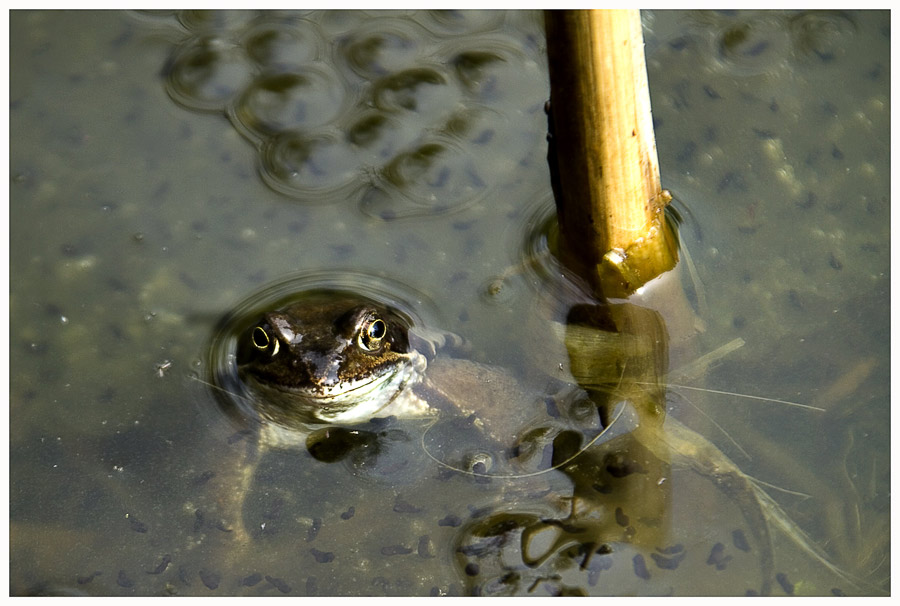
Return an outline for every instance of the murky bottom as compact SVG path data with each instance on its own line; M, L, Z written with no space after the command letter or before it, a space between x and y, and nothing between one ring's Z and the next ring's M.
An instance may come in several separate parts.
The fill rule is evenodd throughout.
M554 263L553 208L545 156L547 82L540 14L526 12L322 13L59 13L39 11L11 15L11 207L10 588L12 594L161 595L612 595L877 594L889 588L889 221L889 20L886 12L643 13L662 182L673 191L682 220L680 273L631 301L600 306ZM321 290L357 293L396 307L414 326L463 338L437 350L427 369L469 396L462 404L443 389L432 416L317 425L270 442L235 367L236 336L262 312Z

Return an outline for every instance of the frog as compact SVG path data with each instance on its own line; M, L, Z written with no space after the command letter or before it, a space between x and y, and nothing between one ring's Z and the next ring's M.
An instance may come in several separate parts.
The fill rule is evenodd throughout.
M464 340L454 333L414 326L400 310L365 296L338 291L321 291L284 307L266 312L238 338L235 361L239 379L258 397L254 398L254 410L270 435L265 436L270 445L289 445L304 436L303 429L322 424L343 426L364 423L374 418L435 419L442 411L473 418L473 423L493 442L515 440L509 417L511 407L504 404L528 399L519 381L504 369L438 353L443 349L464 347Z

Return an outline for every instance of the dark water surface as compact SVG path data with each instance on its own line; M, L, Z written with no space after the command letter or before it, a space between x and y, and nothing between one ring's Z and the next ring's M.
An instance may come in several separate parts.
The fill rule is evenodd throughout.
M638 443L617 449L599 442L561 470L534 474L562 461L599 432L597 411L576 398L553 399L570 379L561 326L574 297L547 256L531 259L554 210L545 158L547 75L541 14L528 12L374 13L178 13L15 11L10 16L10 593L15 594L160 595L698 594L737 595L760 590L762 549L735 499L683 465L655 462ZM766 490L842 575L773 529L775 595L871 594L889 590L890 29L888 12L644 12L647 59L662 178L683 218L681 277L688 293L689 313L663 311L668 331L668 413L710 440ZM394 420L375 426L373 448L323 463L301 448L266 451L250 474L241 466L253 435L223 412L208 378L215 331L224 315L275 290L325 286L359 289L410 305L427 324L465 337L468 359L504 368L528 394L517 406L518 458L498 448L479 458L494 478L456 472L435 461L463 450L471 428L452 419L430 428Z

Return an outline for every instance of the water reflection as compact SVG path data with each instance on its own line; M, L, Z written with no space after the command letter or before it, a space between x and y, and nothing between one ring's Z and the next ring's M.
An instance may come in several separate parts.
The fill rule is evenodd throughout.
M634 306L578 303L568 310L564 337L569 351L569 369L583 393L575 408L587 425L560 430L542 426L526 434L517 451L527 457L542 442L545 468L564 475L572 488L557 496L556 515L537 515L521 509L507 510L468 525L456 541L457 558L472 594L512 594L533 592L540 583L550 584L546 590L558 595L586 593L585 586L595 586L600 571L610 568L622 545L653 552L648 555L662 568L675 569L685 554L667 543L671 533L668 460L647 449L641 441L661 426L665 411L665 377L668 359L666 330L658 313ZM643 554L637 552L632 559L638 578L649 578ZM562 582L561 570L579 570L584 576L573 584ZM545 241L546 233L538 231L531 240ZM557 294L578 288L573 284L566 289L553 289ZM547 222L537 221L542 230Z
M262 312L295 303L313 304L337 293L320 289L324 285L354 285L356 291L374 292L407 306L409 318L422 316L411 307L415 294L403 295L403 286L372 277L318 273L282 281L249 298L222 321L211 348L210 379L226 412L241 411L254 425L248 444L260 450L234 463L231 499L219 494L217 502L226 504L225 519L240 520L230 529L251 541L274 531L268 496L261 507L246 506L245 497L255 493L257 456L270 447L302 449L318 462L344 464L351 475L408 483L421 476L410 465L420 447L435 464L443 482L454 477L490 489L487 502L508 501L508 507L489 506L483 519L463 527L454 539L468 593L515 592L533 590L511 581L510 573L524 568L512 576L532 580L575 564L591 576L604 567L611 554L618 554L620 543L641 550L663 549L662 555L654 552L661 567L676 568L679 560L670 543L668 461L640 443L656 432L664 417L664 388L661 380L667 369L666 333L658 313L628 305L576 305L568 311L565 335L574 382L544 380L544 394L519 390L499 371L464 360L447 360L430 352L425 377L407 387L423 398L436 417L415 430L396 418L375 414L373 420L359 424L324 425L271 413L270 393L257 393L240 375L241 343ZM514 533L521 550L518 564L502 553ZM270 349L270 340L253 337L255 346ZM268 488L284 494L286 486ZM298 334L291 340L314 338Z
M831 592L878 591L866 581L839 567L751 477L706 438L683 425L678 418L665 418L672 401L667 396L668 368L668 332L662 317L653 310L629 304L607 304L587 301L577 280L568 280L552 256L556 230L553 218L538 211L525 222L531 227L519 265L489 283L484 295L490 300L507 297L522 286L517 276L536 276L551 295L543 298L550 308L567 309L565 337L571 375L597 409L605 439L592 441L589 435L572 431L538 432L550 453L548 464L571 479L572 489L565 508L552 517L506 511L470 527L471 535L461 538L457 551L463 556L461 565L473 593L516 593L529 578L536 584L554 578L548 591L564 594L584 587L584 578L570 586L560 581L559 569L577 569L587 575L588 585L595 586L600 570L608 570L623 552L631 553L635 576L649 580L652 569L676 570L687 557L699 558L718 572L732 565L755 568L758 582L731 587L735 593L769 594L776 582L788 594L795 590L784 572L777 571L776 546L786 542L818 572L804 570L809 579L823 575L817 582L831 584ZM740 511L741 521L734 526L731 549L724 542L688 548L678 539L697 542L674 522L672 487L676 469L689 469ZM769 400L773 404L823 412L823 408ZM620 435L604 435L618 423ZM714 355L728 355L730 344ZM590 564L596 554L604 555L598 563ZM622 418L621 409L627 408L631 417ZM676 388L673 395L689 402ZM731 561L744 555L740 564Z

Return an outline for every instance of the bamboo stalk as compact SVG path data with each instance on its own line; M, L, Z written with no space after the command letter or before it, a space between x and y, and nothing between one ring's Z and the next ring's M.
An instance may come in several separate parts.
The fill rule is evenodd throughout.
M561 235L560 258L564 264L589 281L596 292L608 297L626 297L642 285L675 266L677 259L676 238L665 221L663 209L672 197L661 187L644 57L639 10L568 10L544 12L551 82L551 122L558 174L555 190Z

